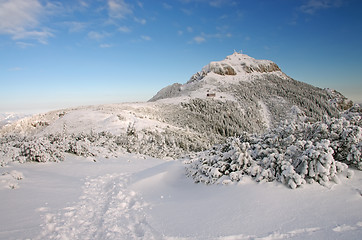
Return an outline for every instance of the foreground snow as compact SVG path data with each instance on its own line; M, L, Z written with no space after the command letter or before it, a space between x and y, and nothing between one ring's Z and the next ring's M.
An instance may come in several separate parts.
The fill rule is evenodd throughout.
M224 239L359 239L362 234L362 171L355 171L353 179L341 178L341 183L328 188L315 184L292 190L279 183L256 183L247 177L237 184L228 186L196 184L185 176L184 166L179 162L148 158L138 155L125 155L116 159L88 159L67 155L66 160L60 163L31 163L21 164L13 163L1 169L0 184L0 239Z

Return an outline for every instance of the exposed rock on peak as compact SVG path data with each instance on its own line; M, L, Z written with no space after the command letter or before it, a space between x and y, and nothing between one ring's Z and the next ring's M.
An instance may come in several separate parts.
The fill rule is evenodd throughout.
M222 62L212 62L204 68L204 71L207 72L213 72L220 75L235 75L237 74L235 70L230 64Z
M247 55L235 52L231 55L226 57L225 60L221 61L225 64L228 64L232 66L237 70L238 74L256 72L263 73L281 71L279 67L273 62L269 60L258 60L251 57Z
M282 120L294 118L296 114L291 109L300 109L308 119L320 120L324 115L337 116L341 108L341 104L337 104L342 97L332 94L331 91L324 90L305 83L294 80L282 72L278 65L269 60L258 60L244 54L235 52L231 55L227 56L224 60L211 62L202 68L202 70L193 75L187 83L183 84L174 84L163 89L156 94L150 101L157 101L162 99L162 103L170 103L177 104L187 102L195 102L192 100L199 99L208 103L200 104L207 107L209 101L223 105L223 107L228 108L235 103L238 109L245 117L240 124L245 128L254 131L262 131L278 123ZM214 110L209 107L210 114L214 114ZM210 100L210 93L214 97ZM242 125L249 122L248 126Z
M244 75L254 73L264 73L281 72L280 68L274 62L267 60L257 60L247 55L235 52L231 55L226 57L224 60L211 62L207 65L203 67L201 71L194 74L187 83L191 83L195 81L198 81L204 78L207 74L211 72L219 75L226 76Z
M277 64L276 64L272 62L268 64L262 64L254 66L244 66L244 71L248 73L256 72L265 73L270 72L281 71Z

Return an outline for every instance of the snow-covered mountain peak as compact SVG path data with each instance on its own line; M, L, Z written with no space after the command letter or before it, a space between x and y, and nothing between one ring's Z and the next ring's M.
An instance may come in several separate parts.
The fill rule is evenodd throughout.
M222 61L220 62L224 62L229 64L233 67L234 67L237 73L243 73L262 72L260 73L270 72L281 71L279 67L273 62L269 60L258 60L249 56L245 54L234 52L233 54L228 56Z
M193 75L187 83L191 83L195 81L199 81L201 80L210 73L214 73L221 76L236 76L234 75L242 76L246 76L250 74L257 73L255 74L262 73L281 72L281 71L277 64L269 60L258 60L251 57L245 54L235 52L231 55L227 56L224 60L211 62L202 68L202 70Z
M196 73L184 84L175 83L162 89L152 98L148 101L154 102L152 101L165 100L162 102L177 103L182 102L188 99L199 98L203 99L217 96L219 100L224 101L228 100L235 101L235 97L230 94L230 87L241 82L251 82L256 79L268 78L269 75L273 75L283 79L287 77L274 62L267 60L258 60L242 53L235 52L220 61L213 61L202 68L202 70ZM220 88L225 88L222 92Z

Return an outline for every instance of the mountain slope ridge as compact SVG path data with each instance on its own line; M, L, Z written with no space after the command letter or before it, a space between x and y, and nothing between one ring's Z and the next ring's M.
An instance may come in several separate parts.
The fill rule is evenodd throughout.
M89 139L104 139L107 135L107 142L114 142L108 144L95 142L101 146L106 145L113 150L121 148L123 151L136 152L158 157L178 157L184 153L204 150L215 144L224 142L226 138L240 135L244 132L255 133L262 133L276 126L281 121L297 119L301 116L310 121L321 120L324 115L331 117L337 117L347 99L337 91L321 89L295 80L284 74L276 64L268 60L257 60L244 54L234 53L221 61L208 63L200 72L195 74L184 84L177 83L160 90L149 102L139 103L127 103L80 107L55 111L26 118L0 129L0 136L5 136L11 134L20 134L32 138L39 138L51 136L53 142L56 135L58 139L71 138L76 140L69 140L72 146L66 150L78 154L92 155L99 154L99 150L85 153L82 149L93 143ZM83 148L79 147L79 141L83 144Z

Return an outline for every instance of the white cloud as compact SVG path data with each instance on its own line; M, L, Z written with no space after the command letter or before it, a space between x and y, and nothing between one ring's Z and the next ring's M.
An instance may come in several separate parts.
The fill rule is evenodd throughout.
M16 42L16 45L20 47L21 48L25 48L34 46L34 44L23 42Z
M209 39L220 39L231 38L232 36L232 34L230 33L221 33L207 34L203 32L201 32L201 34L193 38L189 43L195 43L200 44L207 41Z
M163 6L164 8L169 10L173 8L172 6L167 3L163 3Z
M42 5L36 0L15 0L11 1L0 1L0 32L10 33L22 31L26 28L38 26L38 18L41 13L43 9Z
M8 71L21 71L24 69L20 67L16 67L8 69Z
M178 32L178 35L182 36L180 35L183 35L183 31L182 30L178 30L177 34Z
M333 8L340 7L342 4L342 0L309 0L299 8L300 10L301 11L308 14L313 14L317 11L323 9Z
M113 46L114 45L108 44L100 44L100 48L109 48Z
M150 36L142 35L141 38L142 39L146 41L148 41L152 40Z
M62 3L57 1L47 1L44 6L45 12L48 15L60 15L64 13L65 9Z
M186 28L186 29L189 33L193 32L193 28L189 26L189 27Z
M180 0L182 3L187 4L195 2L198 3L207 4L213 7L221 7L225 5L227 5L232 6L237 4L238 3L234 0Z
M81 6L86 8L90 6L89 5L86 1L80 0L78 1Z
M40 23L41 18L47 14L47 9L37 0L2 0L0 3L0 34L4 34L11 35L14 40L23 39L35 39L41 43L46 44L48 38L54 36L49 29L39 29ZM53 5L51 3L49 11L53 9Z
M134 21L136 22L144 25L144 23L145 25L147 21L145 19L137 18L135 16Z
M66 22L64 23L68 28L69 26L69 32L79 32L83 30L84 30L87 25L88 24L81 22L74 21L70 22Z
M123 19L127 17L127 15L129 15L133 14L133 12L130 5L129 5L123 0L108 0L109 16L112 18Z
M54 36L50 31L46 30L41 30L43 31L23 31L15 33L14 33L12 38L15 40L24 39L33 39L43 44L47 44L47 39Z
M219 39L228 38L232 37L232 34L230 33L217 33L211 34L201 33L201 36L208 39Z
M184 14L189 15L189 16L193 14L193 13L190 9L182 8L181 10Z
M210 6L217 7L219 7L225 3L225 0L214 0L209 2Z
M91 39L97 40L98 41L110 35L107 33L101 33L94 31L92 31L88 33L88 37Z
M193 38L194 42L198 43L199 44L206 41L207 40L203 37L201 36L197 36Z
M119 31L125 33L131 32L131 29L126 26L122 26L118 28Z

